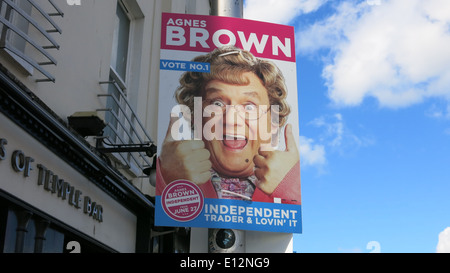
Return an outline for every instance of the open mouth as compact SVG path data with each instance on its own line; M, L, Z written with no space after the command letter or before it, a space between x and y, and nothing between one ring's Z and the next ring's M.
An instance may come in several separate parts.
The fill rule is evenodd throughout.
M225 134L224 137L222 143L223 141L224 146L231 149L242 149L247 145L248 141L246 137L241 135L233 135Z

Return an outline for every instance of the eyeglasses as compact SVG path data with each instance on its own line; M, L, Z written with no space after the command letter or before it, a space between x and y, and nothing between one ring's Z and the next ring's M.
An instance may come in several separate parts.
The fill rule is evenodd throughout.
M257 105L249 103L249 104L228 105L220 100L214 100L210 101L206 100L204 104L204 112L210 115L212 114L216 115L221 114L223 115L233 107L241 118L248 120L257 120L261 118L265 114L268 112L268 106L264 105Z

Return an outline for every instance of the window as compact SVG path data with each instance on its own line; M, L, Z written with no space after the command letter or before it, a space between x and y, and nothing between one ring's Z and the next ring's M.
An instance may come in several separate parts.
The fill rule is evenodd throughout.
M114 31L112 47L109 78L108 82L105 119L107 126L104 131L104 137L103 144L106 148L119 145L140 145L147 142L151 142L140 121L136 114L137 100L137 94L140 88L139 83L141 59L143 28L143 20L144 16L136 0L119 0L117 3L114 25ZM151 165L141 154L135 153L114 153L112 159L120 163L135 176L140 175L144 165Z
M49 53L46 49L59 49L59 46L49 33L57 32L61 34L61 30L51 16L64 16L60 9L54 4L52 0L47 0L47 2L40 1L38 2L27 0L0 0L0 48L3 54L10 57L31 76L35 69L42 73L45 79L37 79L37 81L55 81L54 77L43 67L47 65L56 65L56 61ZM51 9L50 14L45 10ZM41 41L46 44L40 44Z
M70 242L75 242L79 245L77 250L83 253L106 253L114 251L97 243L84 236L81 236L56 223L44 214L35 212L3 199L0 191L0 253L69 253L75 249L70 247Z
M113 143L126 142L124 129L122 125L125 118L124 116L126 113L120 109L125 109L125 101L127 98L128 92L126 83L130 36L130 29L131 21L124 9L123 5L118 2L116 11L112 49L110 69L110 78L108 80L115 83L108 86L108 93L110 97L107 102L107 108L112 109L106 116L106 120L110 126L106 128L105 133Z
M5 2L1 1L1 17L16 27L18 31L28 34L29 22L25 17L18 12ZM1 43L5 44L9 43L15 49L22 53L25 53L26 40L16 32L12 31L3 24L0 25L1 33ZM32 6L29 1L23 0L15 0L11 2L16 5L23 13L29 16L31 15ZM20 57L11 51L12 50L7 49L8 54L10 54L13 59L25 68L26 71L31 75L33 72L33 67L27 63Z
M15 210L9 209L7 214L4 245L3 249L3 253L62 253L64 246L64 234L50 225L50 222L42 218L34 216L31 212L24 210Z
M126 79L129 48L130 32L130 28L131 22L124 7L118 2L116 11L115 26L114 30L112 52L111 63L111 67L120 79L125 82Z

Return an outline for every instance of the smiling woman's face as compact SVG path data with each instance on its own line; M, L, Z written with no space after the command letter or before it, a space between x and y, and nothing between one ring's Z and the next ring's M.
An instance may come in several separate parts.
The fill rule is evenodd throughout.
M262 114L259 120L249 120L238 114L235 107L227 107L227 111L218 117L203 117L203 126L212 119L219 120L214 122L215 126L212 126L210 132L203 132L205 145L211 154L210 158L213 169L222 175L226 176L241 177L253 174L254 165L253 158L257 153L262 142L259 130L263 122L263 128L270 130L271 119L269 111ZM246 85L233 85L217 80L212 80L205 86L203 98L204 103L203 107L210 105L224 106L225 105L241 105L250 109L253 107L266 106L269 110L269 99L267 89L263 86L261 80L253 73L247 72L243 75L250 82ZM221 124L220 131L214 127Z

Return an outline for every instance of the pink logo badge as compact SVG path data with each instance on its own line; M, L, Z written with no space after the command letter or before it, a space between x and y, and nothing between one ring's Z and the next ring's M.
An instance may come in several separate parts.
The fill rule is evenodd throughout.
M184 222L192 220L196 218L202 211L204 202L204 198L202 193L199 187L195 184L187 180L177 180L170 183L164 190L161 196L162 207L168 216L177 221Z

